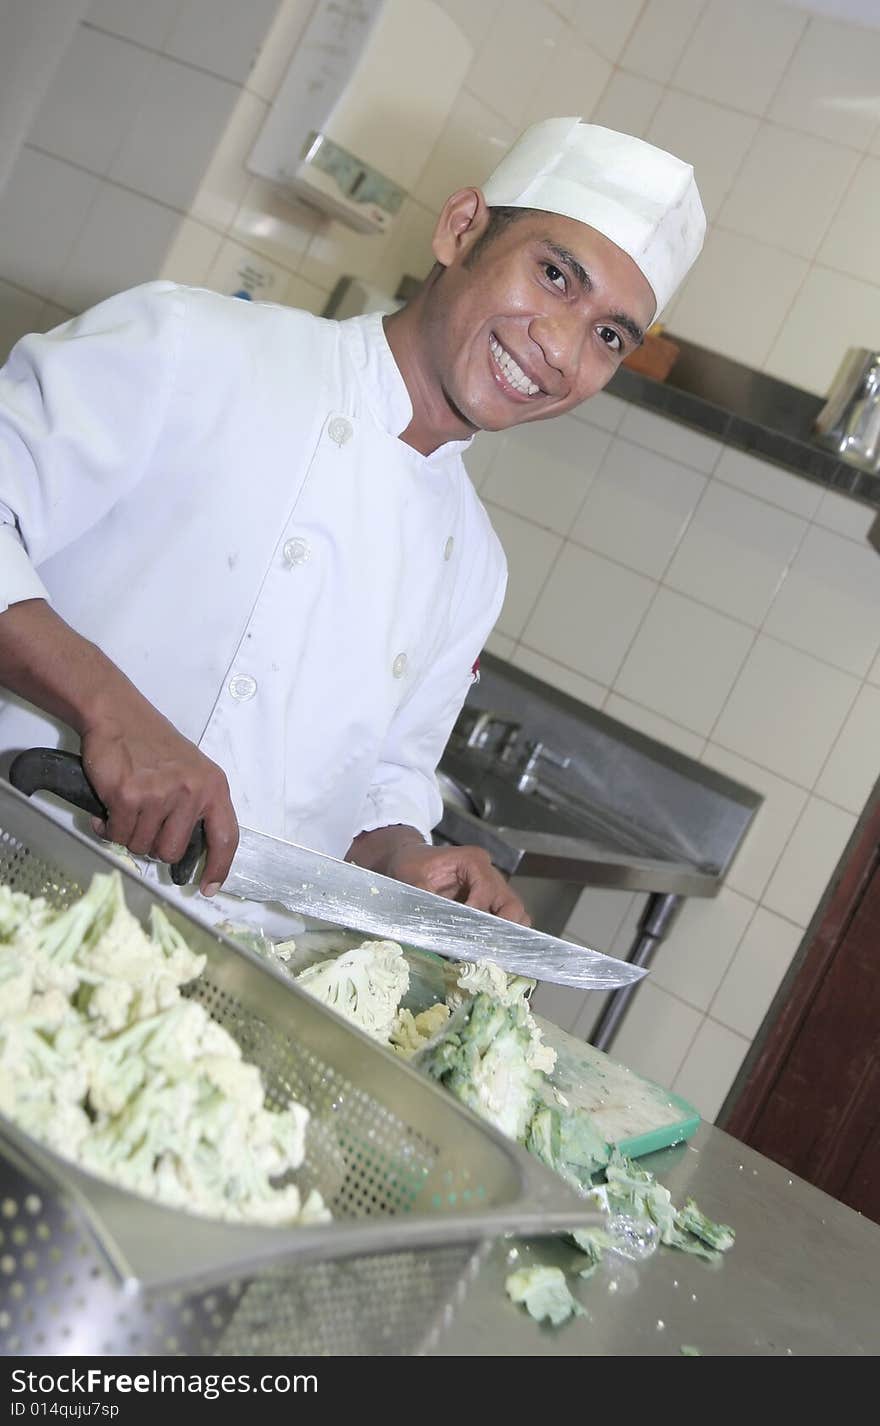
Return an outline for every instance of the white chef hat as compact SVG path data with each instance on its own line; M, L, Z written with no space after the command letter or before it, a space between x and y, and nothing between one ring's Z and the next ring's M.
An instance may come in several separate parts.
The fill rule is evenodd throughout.
M482 187L487 205L531 208L571 217L598 230L632 258L651 286L656 298L655 320L698 257L705 236L706 220L694 179L693 166L635 137L586 123L575 117L546 119L531 126L519 138Z

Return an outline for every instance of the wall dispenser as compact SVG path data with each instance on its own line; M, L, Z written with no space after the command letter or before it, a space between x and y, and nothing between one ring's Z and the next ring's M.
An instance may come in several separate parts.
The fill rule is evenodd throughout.
M319 0L247 162L248 170L292 190L302 199L360 232L387 232L406 195L414 187L447 118L473 56L472 47L450 17L432 0Z

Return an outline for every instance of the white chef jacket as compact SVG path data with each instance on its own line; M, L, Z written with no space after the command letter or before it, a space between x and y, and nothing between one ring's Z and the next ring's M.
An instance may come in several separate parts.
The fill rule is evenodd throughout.
M51 332L21 339L0 374L0 611L17 600L43 596L74 629L96 643L171 722L225 770L240 822L342 857L358 832L392 824L411 824L427 839L443 810L433 773L473 676L472 668L501 608L507 576L503 552L460 459L466 443L452 441L425 458L399 439L413 412L377 313L339 323L280 306L256 304L166 282L154 282L116 296ZM68 728L0 689L0 752L36 745L77 746Z

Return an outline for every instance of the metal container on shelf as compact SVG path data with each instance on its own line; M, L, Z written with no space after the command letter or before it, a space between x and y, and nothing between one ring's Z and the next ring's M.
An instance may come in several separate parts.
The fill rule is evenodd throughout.
M842 361L827 396L826 403L815 419L816 438L820 444L836 452L843 461L867 472L874 473L880 470L880 351L851 347Z

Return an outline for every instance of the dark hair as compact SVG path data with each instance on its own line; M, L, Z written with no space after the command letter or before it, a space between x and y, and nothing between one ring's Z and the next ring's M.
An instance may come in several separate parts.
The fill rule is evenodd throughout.
M488 208L489 220L486 228L474 245L464 262L465 267L471 267L481 255L506 229L513 222L536 211L532 209L509 206L493 206Z

